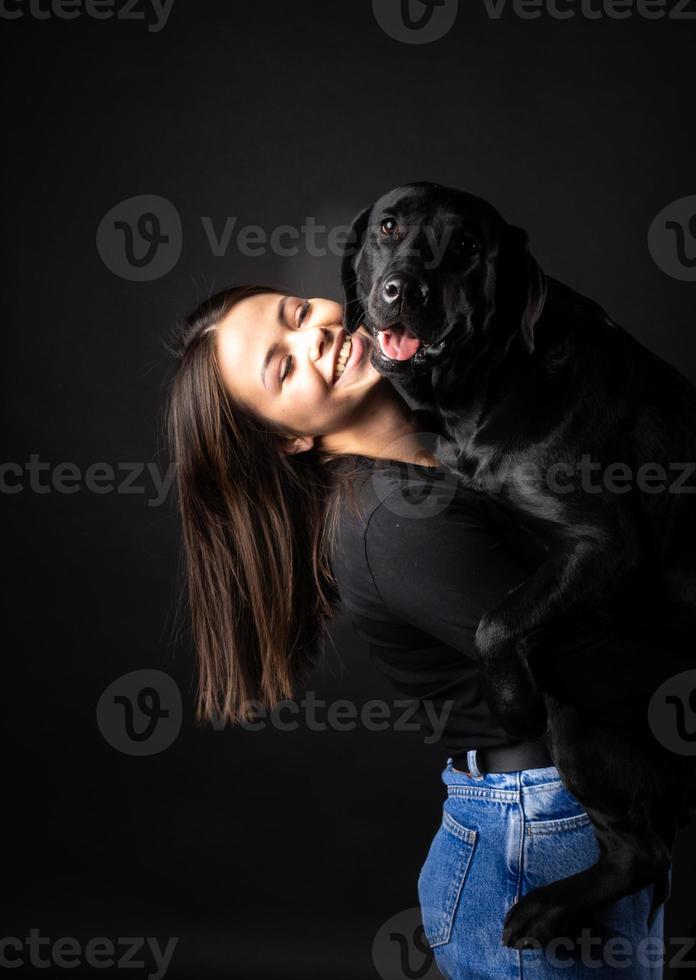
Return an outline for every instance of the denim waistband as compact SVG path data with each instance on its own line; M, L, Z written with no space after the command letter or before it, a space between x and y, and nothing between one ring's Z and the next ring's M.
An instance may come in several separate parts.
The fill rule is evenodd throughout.
M442 779L449 791L455 794L486 796L499 799L517 800L528 791L532 792L542 787L556 787L562 784L557 768L553 766L530 769L504 773L485 773L479 776L475 774L472 767L472 776L453 768L453 758L449 757L442 773Z

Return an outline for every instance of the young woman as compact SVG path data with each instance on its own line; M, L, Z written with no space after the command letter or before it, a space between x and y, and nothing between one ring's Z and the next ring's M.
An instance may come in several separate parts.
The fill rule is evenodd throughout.
M349 340L342 330L342 306L324 299L305 300L265 286L231 288L212 297L188 317L177 348L178 365L171 392L168 418L185 546L190 608L199 674L198 719L223 718L233 723L252 717L255 702L271 705L294 694L316 661L328 623L340 600L396 690L419 701L422 722L445 718L441 737L448 754L442 777L447 789L442 821L422 867L418 887L425 933L442 973L449 978L658 977L662 976L662 908L649 926L652 886L605 909L602 921L613 941L600 946L587 934L560 937L545 949L509 949L501 941L505 913L526 891L590 867L599 855L593 829L580 804L565 788L543 742L514 743L498 725L480 694L473 641L479 617L533 570L544 548L492 500L461 485L431 454L433 421L412 410L396 388L371 366L371 338L362 328Z

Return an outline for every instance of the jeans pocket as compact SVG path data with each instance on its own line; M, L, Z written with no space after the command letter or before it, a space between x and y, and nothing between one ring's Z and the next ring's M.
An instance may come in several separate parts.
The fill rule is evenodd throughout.
M577 814L559 819L530 821L527 825L526 830L528 835L545 835L554 834L577 830L590 824L590 818L587 812L583 811Z
M442 822L432 842L418 880L418 892L424 931L430 947L443 944L449 941L454 918L478 833L463 826L451 817L447 811L443 811Z
M522 892L545 886L583 871L593 865L599 855L599 848L589 815L585 811L556 820L532 821L527 824L525 837Z

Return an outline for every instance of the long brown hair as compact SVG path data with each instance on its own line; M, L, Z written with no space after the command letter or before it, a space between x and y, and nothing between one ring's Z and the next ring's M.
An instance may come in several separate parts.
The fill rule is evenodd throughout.
M182 527L189 610L198 668L196 719L200 722L216 719L234 724L253 718L258 703L270 707L293 695L296 685L303 683L320 655L326 627L340 600L329 562L341 488L348 486L360 467L359 457L337 457L314 449L290 455L280 450L279 437L289 433L234 401L222 383L214 348L215 327L241 300L264 293L283 293L281 288L263 285L230 287L210 297L187 317L170 347L178 362L167 405L167 426L170 449L176 468L177 501ZM354 490L350 490L351 506L355 506Z

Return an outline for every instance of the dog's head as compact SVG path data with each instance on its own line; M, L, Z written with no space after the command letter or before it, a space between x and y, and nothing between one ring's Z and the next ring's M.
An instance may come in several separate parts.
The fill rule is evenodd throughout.
M534 329L545 303L546 278L527 248L527 233L507 223L489 203L461 190L424 182L401 186L389 192L354 218L350 243L343 257L342 275L345 298L345 330L351 334L362 322L378 340L372 355L373 364L382 374L404 379L443 363L462 345L485 343L503 333L518 334L529 352L534 351Z

